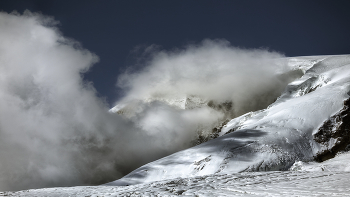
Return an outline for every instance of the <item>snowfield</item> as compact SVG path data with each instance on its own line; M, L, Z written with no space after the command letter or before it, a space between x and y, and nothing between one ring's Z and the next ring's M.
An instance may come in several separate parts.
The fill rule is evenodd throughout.
M350 196L349 172L304 172L282 171L275 171L271 172L247 172L241 173L201 176L190 178L181 178L144 184L128 186L100 186L80 187L52 188L33 190L28 190L16 192L6 192L0 193L0 196L68 196L153 196L211 196Z
M220 130L219 137L199 145L173 154L145 165L135 170L121 179L99 186L60 188L53 188L0 193L0 195L17 196L173 196L177 195L190 196L350 196L350 184L349 180L350 170L350 154L346 152L350 143L349 97L350 93L350 55L341 55L337 56L317 56L288 58L291 69L303 71L304 75L288 85L280 97L266 109L245 114L230 121ZM119 110L115 107L112 111Z

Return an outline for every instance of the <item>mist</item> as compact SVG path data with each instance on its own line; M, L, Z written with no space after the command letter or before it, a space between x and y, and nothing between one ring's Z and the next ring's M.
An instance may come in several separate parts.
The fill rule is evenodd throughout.
M248 111L253 110L262 106L266 107L266 103L271 103L268 99L275 99L277 94L279 95L292 76L281 74L289 72L286 62L283 61L283 54L262 49L242 49L231 46L229 42L225 40L205 40L197 45L189 45L182 49L178 49L171 51L152 51L152 46L145 49L145 56L141 68L136 70L132 67L125 73L119 77L118 86L128 90L126 96L118 103L126 103L136 100L159 100L181 98L188 96L195 96L207 100L218 102L225 102L232 101L235 106L232 112L239 115ZM269 96L265 94L273 94L273 96Z
M228 41L220 39L214 40L207 39L199 43L172 50L159 50L159 47L153 45L145 48L140 53L135 65L129 67L126 72L119 76L117 86L126 92L125 97L119 100L111 111L119 113L139 124L151 124L156 121L150 119L154 112L143 112L154 110L154 108L144 108L155 102L170 106L174 110L180 111L180 116L168 118L164 116L152 127L144 129L153 133L167 133L173 126L166 126L179 121L183 125L189 124L185 128L181 128L182 132L190 133L194 138L192 145L201 143L217 137L223 125L230 120L248 112L263 109L275 101L279 95L280 96L287 84L296 78L301 76L301 71L292 71L287 65L287 61L282 54L264 49L244 49L232 46ZM186 117L187 112L192 114ZM162 112L156 112L159 116ZM186 116L185 120L180 118ZM140 118L139 114L144 114Z
M189 45L183 48L169 51L147 49L143 58L137 66L132 66L120 76L117 85L125 91L125 96L116 103L120 108L119 113L112 113L104 99L99 97L91 82L84 80L83 76L99 59L97 55L85 49L76 41L64 37L57 27L58 23L54 18L27 11L23 14L0 12L0 177L0 190L15 190L46 187L102 184L119 178L143 164L194 145L200 134L204 131L210 134L213 128L220 126L225 119L234 117L247 112L264 108L276 99L290 80L296 76L290 74L281 54L262 49L254 50L234 48L226 40L205 40L197 45ZM175 100L189 97L199 99L201 104L193 107L182 108L170 103ZM219 106L227 102L231 103L231 107L224 110Z

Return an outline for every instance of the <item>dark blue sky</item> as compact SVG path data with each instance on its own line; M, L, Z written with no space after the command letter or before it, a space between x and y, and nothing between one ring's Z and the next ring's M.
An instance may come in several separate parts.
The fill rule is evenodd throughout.
M0 0L0 10L8 12L16 10L22 14L25 9L52 16L61 23L59 27L64 36L72 38L82 43L83 47L97 54L100 60L85 77L88 81L92 81L100 96L105 97L110 104L116 101L122 94L115 86L118 74L124 71L126 67L132 65L134 54L130 53L138 46L147 46L153 44L160 45L164 49L170 49L183 46L190 43L197 43L207 38L214 39L218 38L228 40L234 46L246 48L268 48L272 50L281 52L288 56L320 55L337 54L350 54L350 1L346 0L329 1L315 0L295 0L291 1L271 0L217 0L213 1L205 0L106 0L102 1L94 0Z

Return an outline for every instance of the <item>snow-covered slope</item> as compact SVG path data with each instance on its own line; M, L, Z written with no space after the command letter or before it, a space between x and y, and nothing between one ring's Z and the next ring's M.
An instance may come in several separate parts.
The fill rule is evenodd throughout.
M171 179L180 177L184 178L217 174L223 174L254 171L287 170L296 161L311 161L315 159L322 160L334 156L336 150L340 150L347 143L346 139L349 139L348 132L336 132L344 127L346 123L341 120L348 115L347 101L349 97L350 85L350 56L340 56L292 58L289 65L300 69L304 69L305 73L303 77L289 84L285 92L274 103L264 110L248 113L232 120L222 129L220 137L192 148L176 153L143 166L135 170L126 176L106 185L127 185ZM332 151L333 147L339 147ZM332 132L337 134L332 136Z
M348 162L350 158L350 153L346 152L338 155L334 158L321 163L311 162L303 162L299 161L294 164L289 171L250 172L235 173L229 174L215 174L204 176L200 176L189 178L179 178L149 183L126 186L92 186L76 187L56 188L34 189L15 192L0 192L0 196L33 196L37 197L46 196L134 196L210 196L350 196L350 185L348 179L350 175L350 163Z

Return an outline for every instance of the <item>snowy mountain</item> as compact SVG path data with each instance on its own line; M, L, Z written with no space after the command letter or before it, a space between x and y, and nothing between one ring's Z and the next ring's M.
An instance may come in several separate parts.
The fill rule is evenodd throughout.
M80 196L91 195L139 196L146 195L230 196L239 195L259 196L270 195L276 196L289 195L308 196L312 194L329 196L333 195L350 196L348 178L350 169L348 147L350 143L350 98L350 55L338 55L336 56L315 56L288 58L288 66L293 70L302 73L301 77L289 83L282 94L278 97L276 101L264 109L244 114L231 120L219 130L216 138L191 148L181 151L147 164L137 169L120 179L97 187L56 188L2 193L4 195L31 196L64 195L76 195ZM209 101L195 96L190 96L171 100L163 100L168 104L183 109L209 105ZM131 107L136 105L117 106L110 111L124 114L130 113L136 109Z
M349 142L349 131L348 125L350 78L350 56L330 56L321 58L315 57L299 58L303 61L290 61L291 66L303 69L307 72L301 77L289 84L283 94L271 105L266 109L248 113L232 120L226 124L220 133L221 137L183 151L171 155L143 166L120 179L107 185L128 185L151 182L181 177L185 178L216 174L229 174L242 172L286 170L290 168L295 161L310 161L314 160L321 161L334 157L337 152L345 149Z

